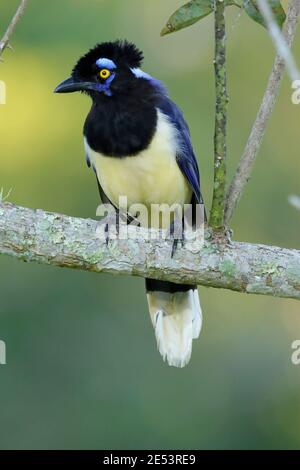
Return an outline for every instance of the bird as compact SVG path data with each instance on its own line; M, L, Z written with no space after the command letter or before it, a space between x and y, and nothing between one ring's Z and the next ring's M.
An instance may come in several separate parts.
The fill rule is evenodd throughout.
M142 70L143 52L134 44L124 39L99 43L79 59L72 70L70 77L59 84L54 91L60 93L83 92L91 98L92 105L83 126L84 144L87 164L94 169L102 202L107 203L118 209L119 198L123 195L128 199L128 205L142 204L148 207L162 204L183 206L190 203L192 208L203 203L200 187L200 178L198 165L193 148L189 129L181 110L171 99L163 82ZM158 349L163 358L169 365L181 368L188 364L191 356L193 339L199 336L202 324L202 315L197 286L152 279L146 279L146 293L151 320L154 328ZM137 214L128 213L133 217ZM142 220L141 225L147 224Z

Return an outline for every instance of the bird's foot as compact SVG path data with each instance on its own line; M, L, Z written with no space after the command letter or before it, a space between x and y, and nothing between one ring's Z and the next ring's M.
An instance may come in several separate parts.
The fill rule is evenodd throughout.
M105 219L105 224L104 228L105 240L106 246L108 246L110 240L118 239L119 235L119 211L117 210L113 210Z
M184 224L182 220L176 220L176 217L172 223L171 223L169 231L169 237L170 237L172 241L172 245L171 258L173 258L178 247L179 246L183 247L185 244Z
M100 220L96 230L98 236L101 240L105 241L107 247L109 240L118 238L119 230L119 217L118 210L114 209L115 208L110 208L106 213L106 215Z
M113 208L106 212L108 214L101 219L97 228L98 235L101 239L105 241L106 247L111 240L122 239L127 239L127 229L129 225L132 225L138 227L141 225L139 219L119 209Z

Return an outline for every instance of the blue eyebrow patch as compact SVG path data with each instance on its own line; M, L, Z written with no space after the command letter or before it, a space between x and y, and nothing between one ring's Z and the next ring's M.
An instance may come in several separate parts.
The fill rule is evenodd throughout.
M96 62L96 63L99 68L106 68L110 70L114 69L116 68L116 64L111 60L107 58L99 58Z

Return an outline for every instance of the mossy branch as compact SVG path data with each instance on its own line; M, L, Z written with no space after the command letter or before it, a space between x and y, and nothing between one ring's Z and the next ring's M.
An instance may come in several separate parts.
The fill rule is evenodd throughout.
M123 274L160 279L181 283L201 284L210 287L223 288L241 292L300 299L300 251L269 246L226 241L221 243L213 238L211 229L207 229L205 245L197 251L186 248L178 248L173 258L171 256L171 242L162 240L149 240L147 229L137 229L137 237L124 240L111 240L108 245L99 237L97 229L100 222L20 207L9 203L1 203L0 208L0 253L19 258L25 261L34 262L56 266L80 269L95 272L104 272L116 274Z
M221 230L224 225L225 194L226 186L226 140L227 108L228 101L227 90L226 65L226 39L225 16L225 4L223 0L216 0L215 5L215 57L214 61L215 69L215 85L216 97L215 120L214 149L214 183L213 198L210 216L210 226L216 230Z

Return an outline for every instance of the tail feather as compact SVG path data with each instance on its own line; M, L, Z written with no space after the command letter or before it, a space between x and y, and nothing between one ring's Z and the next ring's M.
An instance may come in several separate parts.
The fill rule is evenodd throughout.
M202 314L197 289L195 286L182 286L171 283L159 281L151 281L151 290L147 292L147 296L150 314L156 337L159 351L163 358L169 365L177 367L184 367L189 361L191 356L193 339L198 337L201 329L202 319ZM157 288L165 290L154 290L157 282Z
M195 312L193 320L193 339L195 339L199 337L201 331L202 323L202 313L198 291L198 289L197 288L192 291L194 298L194 312Z

